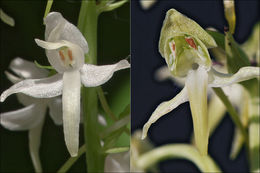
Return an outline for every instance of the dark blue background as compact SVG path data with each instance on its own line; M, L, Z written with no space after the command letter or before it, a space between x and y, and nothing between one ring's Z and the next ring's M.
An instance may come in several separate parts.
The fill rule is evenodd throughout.
M170 8L174 8L197 22L204 28L212 26L222 32L226 22L224 18L223 4L221 0L216 1L212 0L191 1L179 0L161 0L154 5L150 10L146 11L142 10L138 1L131 1L131 107L131 121L132 133L137 129L141 129L159 103L173 98L181 89L176 86L170 80L162 82L156 82L154 76L156 69L166 64L164 60L158 52L158 46L159 36L163 21L166 13ZM148 136L157 147L169 143L189 143L191 134L193 129L192 124L192 120L190 112L189 103L185 103L170 113L164 116L151 126ZM227 114L210 139L209 144L209 153L221 168L225 172L249 172L245 149L239 154L238 158L233 161L229 159L229 155L231 147L231 143L233 138L234 126L231 120ZM250 0L245 1L236 1L237 26L235 35L235 39L240 43L244 42L248 37L253 26L259 18L259 2ZM191 163L185 160L169 160L161 163L160 168L162 172L198 172L199 170Z

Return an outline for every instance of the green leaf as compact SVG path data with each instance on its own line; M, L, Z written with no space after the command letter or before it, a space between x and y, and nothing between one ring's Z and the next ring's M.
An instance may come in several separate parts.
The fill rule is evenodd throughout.
M223 48L221 49L225 50L225 38L224 34L221 33L217 31L206 30L208 34L209 34L213 37L216 42L218 47Z
M231 73L236 73L241 67L250 66L250 62L249 59L246 54L240 47L236 42L230 32L227 32L225 38L225 48L227 55L227 59L228 71Z

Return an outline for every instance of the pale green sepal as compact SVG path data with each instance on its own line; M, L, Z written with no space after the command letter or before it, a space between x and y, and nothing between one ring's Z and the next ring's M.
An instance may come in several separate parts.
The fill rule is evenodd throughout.
M168 144L170 145L165 145L152 150L140 156L136 161L138 167L144 170L146 170L151 166L159 162L170 158L173 159L186 159L192 162L203 172L209 172L216 173L216 172L220 173L221 171L220 169L214 161L209 155L203 156L198 151L194 146L185 144Z
M9 16L0 8L0 19L5 23L13 27L15 26L15 22L13 18Z
M185 85L187 88L190 105L192 116L194 130L195 142L196 146L201 154L203 155L207 155L208 142L209 134L208 122L207 107L207 94L208 80L208 76L207 71L203 68L205 67L200 67L196 70L191 70L188 75L186 81Z
M183 15L174 9L170 9L167 13L163 23L163 28L162 26L159 44L159 50L162 56L165 57L164 54L164 48L167 40L171 37L181 34L186 34L191 35L198 38L199 39L205 44L207 48L216 47L216 43L212 37L201 27L194 21Z
M151 116L148 121L143 127L142 139L144 139L147 135L147 133L151 125L159 119L159 118L168 113L177 107L181 104L189 100L188 99L187 91L186 87L184 87L181 92L172 99L168 101L161 103L155 110Z
M232 75L233 74L226 74L218 72L213 68L209 71L209 86L212 87L222 87L230 85L236 83L259 77L260 75L260 68L258 67L242 67L244 68L240 68L238 72Z

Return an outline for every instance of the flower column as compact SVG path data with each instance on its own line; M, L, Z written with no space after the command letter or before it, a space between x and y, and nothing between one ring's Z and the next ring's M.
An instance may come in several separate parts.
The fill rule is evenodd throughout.
M84 134L85 138L86 154L87 168L88 172L99 171L103 172L104 166L104 156L101 152L101 146L98 133L97 108L97 94L95 88L87 88L83 87L82 91L84 120ZM91 0L82 1L78 22L78 27L88 42L89 44L89 52L85 56L85 62L92 64L97 64L97 25L98 19L96 1Z

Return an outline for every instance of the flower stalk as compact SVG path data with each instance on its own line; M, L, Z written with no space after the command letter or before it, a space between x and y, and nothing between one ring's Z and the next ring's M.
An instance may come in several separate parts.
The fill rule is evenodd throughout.
M84 122L84 133L86 152L87 172L99 171L103 172L104 168L104 161L105 157L102 153L98 152L101 151L101 146L99 137L98 132L98 112L97 114L98 108L98 102L97 93L95 88L85 88L85 86L82 90L82 94ZM97 30L98 16L96 10L97 6L95 1L89 0L85 0L87 1L82 1L80 11L78 22L78 27L81 32L88 42L89 44L89 52L85 56L85 62L92 64L97 64Z

